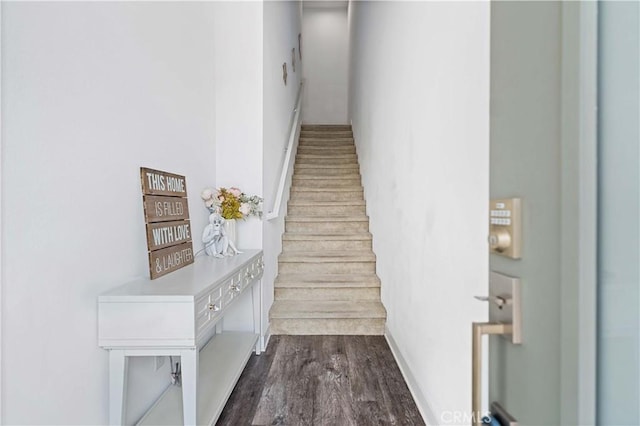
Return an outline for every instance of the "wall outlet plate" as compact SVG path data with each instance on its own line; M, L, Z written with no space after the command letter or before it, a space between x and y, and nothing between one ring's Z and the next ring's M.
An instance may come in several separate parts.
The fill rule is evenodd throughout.
M496 297L509 301L503 305L491 302L489 304L489 321L505 324L511 324L511 334L504 335L503 337L509 339L514 344L522 344L522 334L521 291L521 284L520 279L492 271L491 270L489 282L489 299L494 301Z

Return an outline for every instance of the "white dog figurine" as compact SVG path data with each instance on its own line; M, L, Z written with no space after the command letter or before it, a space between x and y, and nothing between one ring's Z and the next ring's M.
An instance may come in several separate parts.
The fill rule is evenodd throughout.
M224 225L225 221L218 213L214 213L209 216L209 225L206 226L203 232L202 240L205 245L205 253L210 256L221 258L225 256L232 256L241 253L235 246L233 242L227 237Z

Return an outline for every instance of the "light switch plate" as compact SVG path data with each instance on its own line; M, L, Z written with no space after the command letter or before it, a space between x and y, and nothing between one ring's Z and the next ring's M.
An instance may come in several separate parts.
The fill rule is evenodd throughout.
M501 305L493 302L489 303L489 321L505 324L511 324L511 334L503 336L508 339L514 344L522 344L522 327L521 323L522 319L521 308L521 284L520 279L492 271L491 270L489 282L489 294L490 300L495 300L495 298L500 298L506 300L507 304Z
M520 198L509 198L507 199L493 199L490 203L490 217L489 238L490 252L496 254L515 259L521 259L522 235L521 227L522 218Z

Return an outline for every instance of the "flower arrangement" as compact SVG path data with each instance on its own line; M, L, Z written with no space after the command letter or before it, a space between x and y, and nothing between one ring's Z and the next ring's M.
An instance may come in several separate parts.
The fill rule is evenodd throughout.
M201 196L208 210L212 213L216 212L226 219L243 219L252 216L262 217L262 198L257 196L248 196L239 189L235 187L227 188L222 187L217 189L210 188L206 188L201 192Z

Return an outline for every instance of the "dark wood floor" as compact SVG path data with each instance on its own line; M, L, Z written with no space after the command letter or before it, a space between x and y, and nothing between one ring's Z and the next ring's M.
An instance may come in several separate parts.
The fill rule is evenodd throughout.
M259 356L252 356L216 425L425 425L419 413L384 337L380 336L273 336L266 352Z

